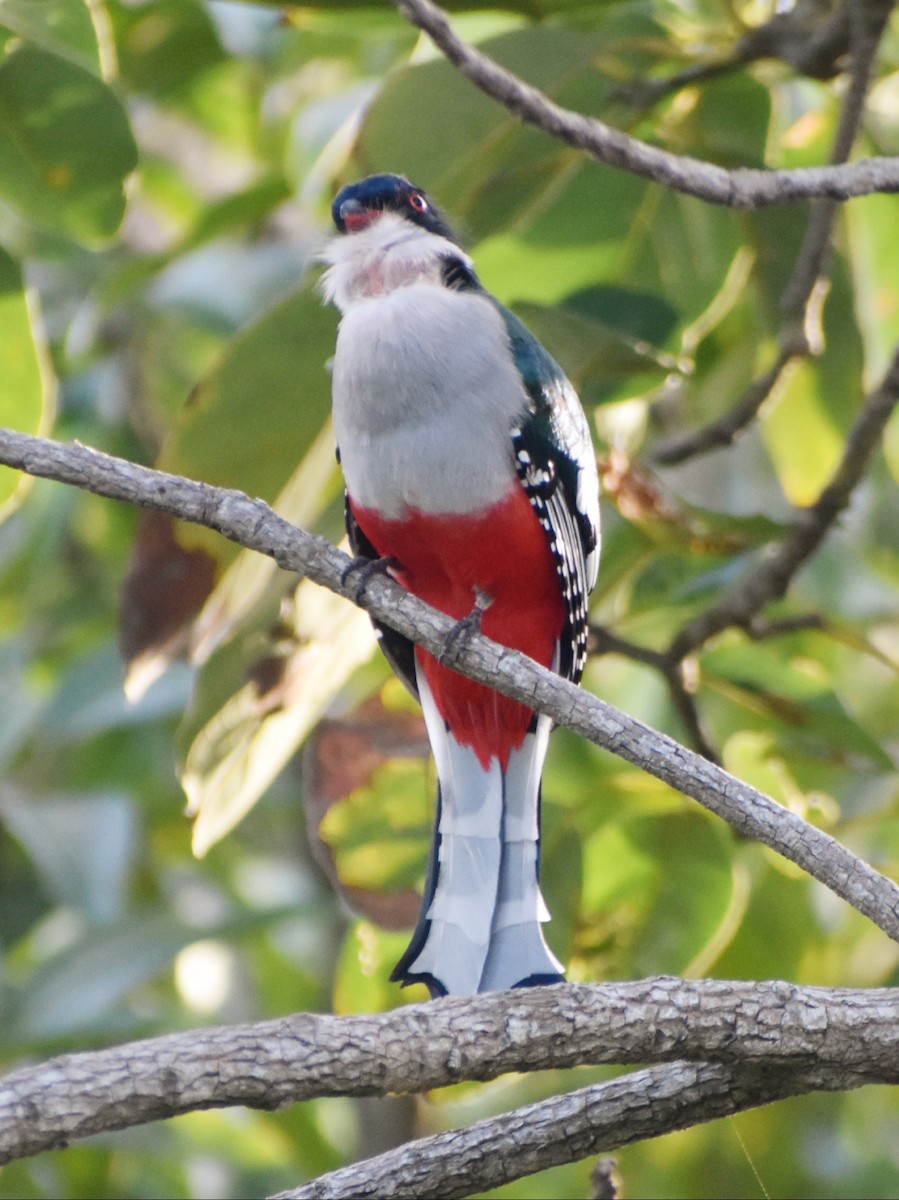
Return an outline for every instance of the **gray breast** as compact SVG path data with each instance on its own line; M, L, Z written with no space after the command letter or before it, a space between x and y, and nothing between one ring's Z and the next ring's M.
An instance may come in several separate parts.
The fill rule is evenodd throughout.
M387 517L400 517L407 506L440 513L468 513L497 501L515 482L510 431L527 406L527 397L511 355L505 323L488 299L475 294L459 294L429 283L417 283L353 305L341 320L333 373L334 423L348 490L356 503L377 509Z

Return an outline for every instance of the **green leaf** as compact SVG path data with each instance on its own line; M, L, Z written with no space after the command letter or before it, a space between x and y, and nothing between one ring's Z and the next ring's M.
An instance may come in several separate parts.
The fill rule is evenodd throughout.
M199 733L189 748L181 779L194 819L193 850L201 858L247 814L285 765L353 671L371 657L375 642L367 614L311 583L303 582L296 591L297 649L282 661L272 695L266 695L252 680L233 695Z
M270 606L271 599L279 590L279 569L274 559L254 551L242 550L223 574L194 622L190 636L190 657L192 662L203 664L217 646L230 639L239 631L251 632L254 612ZM315 527L328 503L343 492L334 451L334 433L328 420L272 506L277 513L293 524L308 530Z
M153 978L168 966L180 949L198 939L198 933L167 913L155 912L108 927L92 926L67 949L54 955L34 971L26 986L17 996L12 1018L3 1028L3 1036L9 1043L62 1037L101 1025L103 1017L133 988Z
M84 0L0 0L0 27L4 27L21 37L97 75L101 74L101 55L96 31L89 6Z
M771 111L771 94L765 86L747 74L735 73L709 83L693 92L681 93L680 111L686 114L675 126L678 135L690 140L690 154L728 166L763 166Z
M558 360L585 404L608 399L617 385L633 396L635 389L635 377L643 375L647 387L660 382L671 366L670 360L663 364L648 345L639 343L610 326L567 307L549 307L531 304L517 304L514 309L528 327Z
M846 206L843 215L853 247L850 263L858 298L857 314L864 343L869 383L875 383L886 369L899 342L899 280L892 261L895 231L899 222L899 199L894 195L860 196L858 204ZM894 476L899 478L895 433L888 452ZM899 421L894 419L893 426L899 428Z
M125 111L110 88L87 70L25 42L8 53L0 65L0 195L26 218L91 246L110 237L120 225L125 205L124 182L137 163L137 151Z
M721 948L721 925L728 920L734 933L739 918L730 912L734 891L731 840L725 828L699 813L677 812L661 816L641 815L607 823L587 839L584 846L584 908L593 921L582 930L580 956L588 961L598 952L588 949L593 942L603 950L591 967L579 966L575 970L581 977L656 972L681 973L712 945Z
M765 438L781 483L788 498L794 505L809 505L815 501L832 473L841 455L843 444L842 434L824 403L818 386L820 375L814 364L802 361L789 372L786 381L778 391L776 401L768 410L762 426Z
M26 295L19 265L0 247L0 426L32 434L46 434L51 426L55 408L55 381L44 343L36 295ZM0 520L20 500L29 484L30 477L6 467L0 467Z
M329 808L320 825L320 834L333 850L341 881L345 886L385 892L423 884L433 817L433 787L421 760L395 757L374 773L369 783Z
M805 977L808 962L816 963L815 952L830 942L812 911L812 894L802 873L795 870L785 872L780 868L784 861L766 848L752 845L743 847L739 857L747 864L752 875L752 885L745 917L731 942L716 965L716 974L723 978L792 979ZM817 977L832 981L827 968L822 962L823 971Z
M221 199L212 201L191 196L189 213L185 214L179 210L177 214L179 221L189 215L191 222L183 238L164 252L125 260L107 275L102 293L104 311L111 310L156 279L169 264L177 263L191 252L217 239L242 235L267 219L278 205L289 198L289 188L282 175L271 173L255 181L245 189L231 192ZM169 207L160 200L160 192L164 195L171 176L159 168L160 164L145 161L141 168L140 195L165 208ZM153 186L154 179L158 184L161 175L161 186Z
M330 377L325 366L333 353L337 318L308 283L235 336L184 406L159 458L159 468L277 501L283 516L312 525L339 490L330 424ZM137 544L127 590L126 628L134 633L126 642L130 670L129 685L137 696L181 647L177 640L208 598L210 603L196 636L195 647L201 659L232 623L253 604L272 596L273 566L248 553L240 556L241 565L210 599L210 589L223 568L238 557L238 549L211 530L182 522L169 522L160 538ZM185 589L184 603L171 606L171 622L158 624L179 585L190 582L191 563L197 570L197 586ZM233 588L237 586L248 588L238 603ZM142 533L159 521L145 518Z
M206 8L195 0L152 0L138 5L116 5L110 10L117 43L122 77L134 91L164 96L189 84L198 74L226 59L215 24Z
M5 792L0 797L0 811L7 826L26 849L38 869L50 894L60 903L80 910L90 921L108 921L120 915L124 898L127 875L131 866L136 832L133 808L128 797L116 793L78 794L41 800Z
M561 147L546 134L522 125L516 118L475 89L447 62L440 60L408 67L386 83L365 115L351 169L359 175L383 168L385 163L427 187L438 199L443 198L476 238L507 228L545 193L551 199L570 177L582 175L581 155ZM599 113L611 82L597 69L597 60L609 41L594 33L554 26L516 30L485 41L482 50L560 102L573 101L572 89L580 85L590 113ZM613 190L629 188L624 173L605 172L590 165L586 174L598 187L605 178ZM612 204L591 207L603 222L625 220ZM628 36L621 34L620 50L628 54ZM434 140L434 128L442 130L439 142ZM403 139L396 139L396 128L403 128ZM554 235L559 236L562 228L554 222Z
M160 458L160 468L273 500L321 431L330 413L330 378L326 367L335 347L337 320L335 312L324 304L311 283L265 313L230 342L218 363L197 386L182 412ZM221 539L192 529L190 536L203 544L217 546L215 553L222 554Z
M343 945L335 977L333 1009L336 1014L345 1015L388 1011L406 1003L420 1002L429 998L423 984L415 984L400 992L396 985L388 982L390 973L406 948L409 934L385 932L366 920L358 920L350 927Z
M801 698L791 694L788 688L781 689L776 678L753 683L749 660L753 655L759 657L759 668L766 659L754 646L744 657L746 670L736 670L736 678L729 680L727 685L709 669L706 674L707 683L744 708L743 721L752 726L771 730L779 752L792 758L798 754L836 764L849 763L858 771L874 769L890 772L895 768L893 760L876 739L851 717L837 696L826 688L819 688ZM741 769L728 767L743 778L747 777ZM759 782L761 790L771 790Z
M740 244L740 224L734 214L653 187L627 173L600 166L517 120L470 87L447 63L438 61L410 67L390 80L367 111L354 153L353 170L362 175L391 163L447 202L466 233L482 241L477 252L478 267L487 286L505 300L556 303L573 290L614 283L662 298L686 324L704 312L721 289ZM486 41L483 50L557 101L608 119L617 105L622 76L640 77L647 69L647 49L666 46L659 25L635 8L599 22L599 33L554 26L517 30ZM730 122L751 115L739 157L759 158L769 105L765 90L752 81L722 86ZM673 149L684 150L682 131L674 125ZM432 133L435 123L443 132L438 154ZM721 116L720 138L725 140L731 126ZM399 126L405 131L401 144L394 134Z

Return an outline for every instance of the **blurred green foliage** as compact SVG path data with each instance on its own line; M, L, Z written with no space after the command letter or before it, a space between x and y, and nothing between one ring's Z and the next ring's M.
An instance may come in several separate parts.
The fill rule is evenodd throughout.
M339 539L342 501L328 426L328 371L337 321L315 294L316 260L334 187L369 170L406 172L434 194L465 233L487 287L517 309L565 366L590 407L600 450L647 460L655 440L720 416L773 358L784 290L806 226L803 207L728 213L596 164L514 119L477 93L384 3L275 7L214 0L0 0L0 423L90 445L264 496L301 524ZM415 714L377 657L364 618L203 531L177 526L152 535L135 512L52 483L24 484L0 469L0 762L0 1050L4 1064L211 1022L261 1018L300 1009L364 1011L415 1000L385 982L405 939L410 887L423 879L433 779L415 735ZM559 730L546 776L543 867L553 943L576 979L617 979L662 972L856 986L894 984L899 953L886 937L799 872L646 776ZM818 614L822 624L757 643L730 631L695 657L696 705L724 764L895 875L899 850L897 619L899 424L895 418L854 504L772 615ZM593 619L626 640L660 649L778 538L794 504L813 502L837 461L865 390L875 384L899 337L898 198L853 200L839 218L821 354L796 368L737 446L648 477L642 501L612 488L605 509L605 552ZM839 114L840 82L803 79L775 60L747 64L639 107L631 85L728 52L748 25L771 17L773 3L701 0L455 4L458 30L555 98L673 150L730 165L796 166L825 160ZM418 1132L448 1127L603 1076L583 1070L454 1087L417 1103L317 1101L277 1114L225 1110L95 1139L0 1171L0 1197L245 1196L275 1191ZM624 1150L619 1161L628 1196L893 1196L899 1187L894 1096L870 1090L801 1099ZM621 653L593 659L584 686L673 736L687 737L660 675ZM899 82L899 27L886 37L859 150L894 152ZM587 1195L589 1162L502 1188L515 1197ZM118 625L134 660L125 701ZM367 916L355 921L334 895L330 876ZM197 816L194 859L179 774ZM296 754L321 715L329 716L301 758Z

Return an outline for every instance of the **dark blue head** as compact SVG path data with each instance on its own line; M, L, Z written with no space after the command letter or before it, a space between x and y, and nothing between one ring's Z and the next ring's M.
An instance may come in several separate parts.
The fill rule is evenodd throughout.
M332 216L337 229L342 233L352 233L368 226L384 212L394 212L423 228L458 244L458 239L439 210L432 202L425 192L400 175L382 174L368 177L359 182L345 186L338 194L332 205Z

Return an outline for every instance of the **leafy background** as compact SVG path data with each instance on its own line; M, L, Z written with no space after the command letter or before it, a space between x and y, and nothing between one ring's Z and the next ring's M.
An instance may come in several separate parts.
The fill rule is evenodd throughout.
M876 383L899 335L898 199L855 199L840 216L821 354L797 367L736 447L648 476L638 493L614 484L664 436L722 414L774 356L781 295L806 226L803 207L728 213L596 164L511 119L462 80L383 2L279 8L217 0L0 0L0 424L56 435L266 497L297 522L339 539L342 501L328 423L328 373L337 319L318 301L316 257L335 185L373 170L404 171L436 195L465 234L486 284L521 314L562 362L589 405L606 471L605 556L592 616L599 625L639 645L661 649L779 534L793 504L812 502L834 467L864 389ZM434 783L418 714L377 657L363 616L209 535L0 468L0 950L0 1056L7 1067L34 1057L210 1023L310 1010L369 1011L424 998L384 983L415 910L424 866ZM898 948L863 919L767 850L747 842L664 786L560 730L546 775L544 870L553 944L577 979L621 979L661 972L860 986L896 984ZM821 614L825 625L758 642L727 632L696 657L697 706L722 761L895 876L899 831L896 755L899 424L896 420L859 496L775 615ZM782 62L762 60L640 106L630 85L728 51L745 28L773 15L769 2L511 0L501 10L457 11L458 30L554 97L673 150L731 165L793 166L826 161L839 110L840 81L803 78ZM455 1087L421 1100L320 1100L275 1115L228 1109L107 1136L3 1169L0 1196L240 1196L270 1193L415 1133L445 1128L604 1076L584 1070ZM797 1100L623 1150L619 1165L629 1196L893 1196L899 1185L895 1097L883 1089ZM659 674L624 654L594 657L584 684L606 699L678 738L686 735ZM887 33L859 150L896 152L899 28ZM508 1196L586 1196L591 1164L584 1162L503 1188Z

